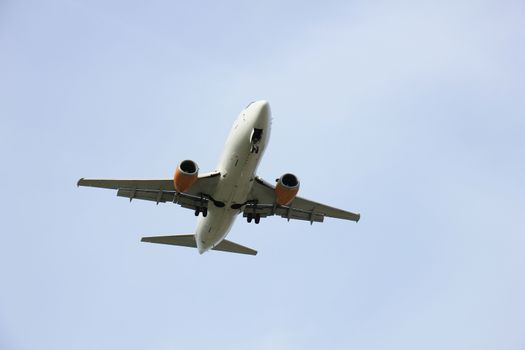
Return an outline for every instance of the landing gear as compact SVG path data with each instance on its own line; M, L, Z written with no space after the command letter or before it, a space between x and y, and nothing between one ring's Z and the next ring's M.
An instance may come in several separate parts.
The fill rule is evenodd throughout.
M203 217L207 217L208 211L208 209L207 208L203 208L197 207L195 210L194 215L196 216L200 216L198 215L202 212Z
M252 222L252 220L256 223L254 224L259 224L260 222L260 214L254 214L256 215L249 213L251 214L247 214L247 222L250 223Z
M262 139L263 129L260 129L254 128L252 132L252 134L250 138L251 146L250 152L258 154L259 150L259 146L258 145Z

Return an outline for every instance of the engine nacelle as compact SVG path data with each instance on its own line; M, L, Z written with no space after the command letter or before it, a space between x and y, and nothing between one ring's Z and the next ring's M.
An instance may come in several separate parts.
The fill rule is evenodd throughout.
M194 161L190 160L185 160L180 163L175 172L174 177L174 185L175 189L179 192L185 192L194 184L198 177L198 166Z
M291 203L296 196L299 190L300 183L296 176L290 173L286 173L277 180L277 184L275 188L276 203L279 205L287 205Z

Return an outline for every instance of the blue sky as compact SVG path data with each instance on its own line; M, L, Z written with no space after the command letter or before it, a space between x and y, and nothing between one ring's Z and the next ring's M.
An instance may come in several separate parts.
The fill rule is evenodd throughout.
M4 1L0 3L0 143L3 189L0 261L0 349L320 349L525 349L525 226L522 219L525 211L525 4L521 1L278 2L62 1ZM193 158L203 171L213 170L232 122L244 105L255 99L269 99L273 113L272 137L258 174L269 180L291 171L301 179L301 196L363 213L358 224L327 219L322 226L271 218L256 226L238 220L228 238L259 250L256 258L215 252L199 256L195 250L139 243L141 236L192 232L196 224L193 213L177 207L116 198L115 192L75 187L79 177L169 178L180 160Z

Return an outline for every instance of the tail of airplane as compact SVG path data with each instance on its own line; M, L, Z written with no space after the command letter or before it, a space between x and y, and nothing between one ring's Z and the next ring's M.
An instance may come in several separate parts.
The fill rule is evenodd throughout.
M143 237L140 241L145 242L163 244L182 246L188 247L197 248L194 234L186 234L184 235L160 236L147 237ZM252 249L230 241L226 240L222 240L219 244L212 248L214 250L237 253L251 255L256 255L258 252Z

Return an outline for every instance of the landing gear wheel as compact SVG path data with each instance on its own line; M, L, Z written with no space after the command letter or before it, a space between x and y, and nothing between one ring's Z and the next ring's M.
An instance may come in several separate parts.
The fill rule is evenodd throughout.
M247 217L247 222L250 223L251 223L253 218L252 214L248 214Z
M260 216L261 215L257 214L255 216L255 224L259 224L260 222Z
M196 208L195 211L194 215L197 216L199 216L200 212L200 208Z
M207 208L203 208L202 211L203 217L207 217L208 211L208 209Z

